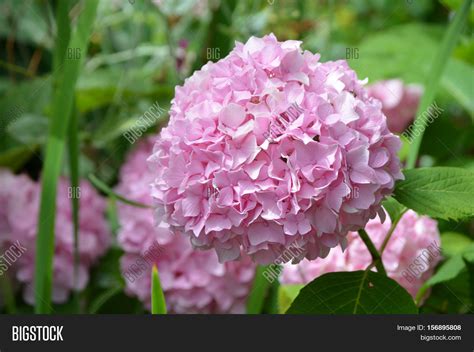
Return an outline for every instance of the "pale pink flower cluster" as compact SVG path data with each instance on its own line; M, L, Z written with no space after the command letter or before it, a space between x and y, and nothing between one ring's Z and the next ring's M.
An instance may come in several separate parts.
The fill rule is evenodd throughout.
M63 303L68 299L70 291L74 289L74 263L72 209L70 196L74 195L79 196L80 209L79 230L79 258L78 277L76 289L83 290L88 282L90 268L107 249L111 240L110 234L104 214L106 202L87 181L81 181L79 189L75 190L69 188L69 182L62 177L58 184L57 192L55 230L55 240L53 266L53 285L52 300L56 303ZM11 243L17 241L28 250L15 262L14 268L18 281L24 284L23 297L28 304L34 304L34 281L35 253L40 195L40 184L32 180L26 175L15 175L3 169L0 173L0 227L3 243Z
M157 216L176 230L186 232L195 246L215 249L221 262L239 259L242 251L263 264L273 262L287 247L296 246L303 248L293 260L310 259L326 256L331 248L345 243L346 232L364 227L367 221L375 216L384 197L392 192L396 180L403 178L397 153L400 146L399 138L389 131L379 101L368 97L363 85L344 61L320 63L318 54L301 50L299 41L278 42L272 34L261 38L251 37L245 44L239 43L227 57L215 63L210 62L176 89L171 109L169 125L162 130L149 160L154 176L152 194Z
M393 132L398 133L402 133L409 124L414 120L415 116L423 90L422 86L415 84L411 84L405 85L401 79L392 79L390 80L380 81L368 86L367 89L369 96L379 100L382 102L382 111L386 116L389 129Z
M403 215L382 255L382 259L388 275L402 286L414 297L422 285L433 274L434 269L441 259L440 250L440 237L436 221L426 216L419 216L414 211L410 210ZM285 264L280 280L282 284L305 284L326 273L344 271L350 271L365 270L372 261L371 256L367 248L356 232L350 232L348 236L348 245L344 252L341 248L333 249L325 259L318 259L311 261L305 260L296 265ZM380 248L391 225L389 216L382 225L378 216L369 221L365 229L376 247Z
M215 253L211 251L200 251L192 248L189 238L179 233L173 234L164 222L160 222L155 229L152 209L140 208L121 203L118 208L121 227L118 236L119 243L125 252L121 262L121 268L126 284L127 293L138 297L150 309L151 270L153 263L157 266L169 311L175 313L244 313L246 300L249 293L255 272L255 266L248 257L239 262L220 264ZM153 143L149 139L142 142L129 156L122 168L117 192L132 200L146 204L151 204L150 187L153 176L147 168L146 160L153 148Z

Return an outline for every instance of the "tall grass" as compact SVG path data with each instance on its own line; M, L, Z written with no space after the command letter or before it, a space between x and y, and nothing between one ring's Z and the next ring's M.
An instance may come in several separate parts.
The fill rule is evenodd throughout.
M246 309L247 314L260 314L262 311L264 306L265 300L267 296L271 285L270 281L266 278L264 274L266 270L268 270L270 266L258 266L256 271L251 290L249 296L247 300Z
M420 119L420 115L432 104L439 85L439 81L458 38L464 24L469 13L469 9L472 0L466 0L458 10L454 19L445 33L442 43L433 62L430 72L425 83L425 91L417 110L415 122L413 126L414 128L412 133L415 137L409 151L406 168L411 168L415 167L425 128L426 128L426 121Z
M79 127L78 120L78 113L75 108L73 110L68 130L68 148L70 179L70 185L73 191L73 196L71 197L73 228L73 248L74 268L73 272L74 294L74 299L77 311L79 311L79 293L78 289L79 283L79 224L79 197L78 192L80 192L79 187L79 140L77 131Z
M66 133L73 107L74 91L78 76L85 57L86 51L96 14L98 0L87 0L79 17L76 29L72 34L68 47L80 56L66 60L67 55L62 55L62 63L56 62L59 70L56 74L58 78L53 98L52 115L46 148L45 160L42 177L42 186L38 224L38 234L36 244L35 277L35 313L49 313L51 309L52 269L54 250L54 237L57 184L61 168L65 143ZM66 38L58 38L57 45L64 46ZM65 36L67 31L58 28L58 35ZM64 21L60 21L63 26Z

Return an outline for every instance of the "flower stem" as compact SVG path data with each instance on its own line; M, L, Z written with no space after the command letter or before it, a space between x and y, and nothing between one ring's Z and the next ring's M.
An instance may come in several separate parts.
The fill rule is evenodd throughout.
M381 257L385 249L396 227L404 214L408 209L406 207L404 210L400 212L393 222L381 246L379 251L380 255Z
M358 231L359 235L368 249L372 257L373 261L372 265L376 267L378 272L384 275L387 275L382 260L380 253L377 250L375 246L365 230L361 229Z

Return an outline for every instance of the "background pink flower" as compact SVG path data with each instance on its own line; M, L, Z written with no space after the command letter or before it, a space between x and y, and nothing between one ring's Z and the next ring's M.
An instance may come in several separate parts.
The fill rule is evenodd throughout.
M279 42L273 34L261 38L251 37L245 44L239 43L227 57L215 63L210 62L186 80L183 86L176 88L168 126L162 130L149 160L153 175L152 195L158 220L168 223L174 231L183 232L190 237L195 246L215 249L221 262L236 260L244 252L263 265L276 260L287 247L297 246L301 249L293 260L312 259L325 256L339 244L345 245L347 232L364 227L367 221L375 216L384 197L392 192L396 180L402 178L397 152L401 141L388 130L379 100L369 98L362 84L345 61L319 63L319 55L301 50L299 41ZM350 197L356 188L359 197Z
M440 250L440 238L436 221L426 216L420 216L410 209L402 217L384 251L382 259L388 275L402 286L414 297L422 285L433 273L434 269L441 259ZM326 273L332 272L365 270L372 262L370 254L360 237L355 231L348 234L348 245L344 252L339 248L333 249L325 259L317 259L312 261L304 260L296 265L286 264L283 270L281 278L282 284L305 284ZM378 217L369 221L365 229L377 248L380 247L391 225L389 216L382 225Z
M153 264L157 265L169 312L178 313L244 313L246 300L249 293L255 272L255 267L248 257L239 262L220 264L215 253L211 251L199 251L192 248L189 238L179 233L175 234L162 222L158 220L158 226L154 227L153 210L135 207L121 203L118 207L121 228L118 235L119 244L126 253L121 260L122 273L125 279L127 293L138 297L149 310L150 306L151 270ZM147 204L151 204L150 187L154 175L147 169L146 160L153 147L152 139L148 139L141 142L129 156L122 168L117 192L130 199Z
M24 284L23 296L27 303L34 304L34 277L35 251L40 194L40 184L35 182L25 175L14 175L4 169L0 174L0 200L1 204L0 227L6 243L20 242L27 250L14 265L17 279ZM79 244L80 264L78 270L78 280L76 288L82 290L87 284L89 277L89 269L106 250L111 242L110 233L104 215L106 205L105 201L88 182L82 180L78 191L80 207L79 232ZM64 303L68 298L70 291L74 289L73 231L70 192L68 180L61 178L58 184L56 206L55 243L53 265L53 291L52 300L56 303Z
M422 86L414 84L405 85L400 79L390 79L392 80L379 81L367 87L368 95L382 101L382 111L386 116L389 129L393 132L402 133L409 124L414 120L415 116L423 90Z

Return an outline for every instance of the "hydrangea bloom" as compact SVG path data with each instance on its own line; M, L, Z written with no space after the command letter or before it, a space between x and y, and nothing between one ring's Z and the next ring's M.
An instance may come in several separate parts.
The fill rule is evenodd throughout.
M7 171L1 171L0 176L0 197L2 212L0 219L0 229L9 231L5 237L6 242L19 241L27 250L14 265L17 279L26 285L23 292L25 301L34 304L34 279L35 249L40 196L40 185L25 175L16 176ZM80 186L80 194L79 245L80 263L78 271L77 289L82 289L86 286L90 268L109 246L111 238L104 215L106 202L87 181L81 181ZM55 232L55 242L53 266L53 289L52 300L56 303L62 303L66 301L70 292L74 287L74 263L72 215L69 184L66 179L60 179L58 186Z
M209 62L176 90L170 113L170 124L163 129L149 160L155 177L152 193L157 215L176 230L185 232L197 247L215 248L221 262L238 259L242 251L261 264L272 262L291 246L301 248L292 259L296 262L304 258L313 259L326 256L331 248L344 243L347 232L364 227L367 221L375 216L385 195L391 193L396 180L403 178L396 154L401 141L388 130L379 101L369 98L361 83L345 61L319 63L320 55L301 50L299 41L278 42L273 34L260 38L251 37L245 44L239 43L227 57L215 63Z
M211 251L198 251L193 249L188 238L181 234L173 234L165 223L160 222L158 228L154 228L153 209L139 208L121 203L118 207L121 228L118 235L119 243L125 252L120 264L126 283L126 289L128 294L137 296L150 309L151 268L153 264L157 264L162 287L164 291L169 311L176 313L244 313L246 299L249 292L255 271L255 266L248 257L239 262L220 264L215 253ZM121 179L116 191L128 198L147 204L151 203L150 186L153 176L146 166L146 160L154 147L150 139L142 142L129 156L121 171Z
M403 215L382 255L383 262L389 276L400 284L414 297L422 285L433 273L435 267L441 259L440 250L440 238L436 221L426 216L418 216L414 211L410 210ZM284 284L305 284L328 272L365 270L372 261L371 256L365 245L356 232L351 232L348 236L348 245L344 252L339 248L335 249L324 259L317 259L313 261L305 260L296 265L285 264L280 280ZM391 225L388 215L383 225L378 217L368 222L366 230L376 247L380 248ZM417 258L419 263L413 263Z
M390 79L392 80L380 81L367 87L368 95L382 101L382 111L386 116L389 129L393 132L402 133L405 129L414 119L423 90L421 86L414 84L405 85L400 79Z

